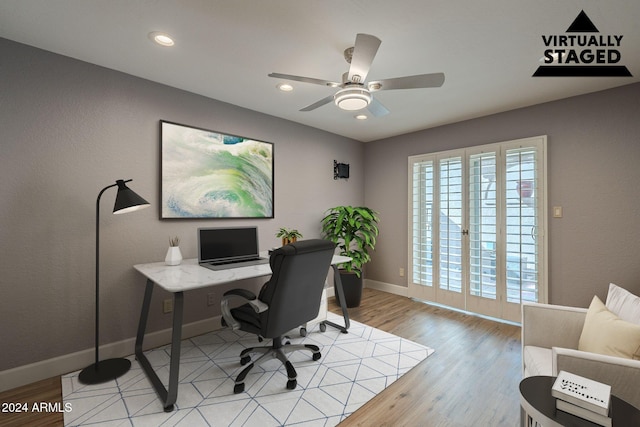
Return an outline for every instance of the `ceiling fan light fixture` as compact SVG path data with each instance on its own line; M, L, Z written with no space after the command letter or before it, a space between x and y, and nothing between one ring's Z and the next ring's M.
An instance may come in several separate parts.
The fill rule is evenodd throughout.
M368 90L358 87L357 88L347 87L337 92L334 96L335 105L344 110L351 111L359 110L368 106L372 99L371 95Z

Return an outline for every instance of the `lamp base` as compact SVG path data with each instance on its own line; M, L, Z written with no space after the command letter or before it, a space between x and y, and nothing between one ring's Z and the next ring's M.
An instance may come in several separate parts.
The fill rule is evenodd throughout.
M79 381L83 384L100 384L117 378L125 374L131 368L131 363L128 359L118 358L114 358L112 359L102 360L83 369L79 375Z

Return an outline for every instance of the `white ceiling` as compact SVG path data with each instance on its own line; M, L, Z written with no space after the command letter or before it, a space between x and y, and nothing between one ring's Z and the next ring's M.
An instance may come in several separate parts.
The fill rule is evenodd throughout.
M0 36L202 95L362 141L370 141L530 105L633 83L640 81L640 0L625 0L363 0L0 0ZM357 33L372 34L383 40L367 79L372 80L443 71L447 77L442 88L380 91L373 95L392 112L386 116L360 121L331 103L310 112L299 112L302 108L332 93L337 89L296 82L291 94L276 90L277 80L267 76L271 71L337 81L348 68L342 50L353 45ZM621 64L626 66L635 77L532 78L545 48L541 35L563 34L582 9L603 34L623 35ZM164 31L175 37L176 45L171 48L156 46L147 36L151 31Z

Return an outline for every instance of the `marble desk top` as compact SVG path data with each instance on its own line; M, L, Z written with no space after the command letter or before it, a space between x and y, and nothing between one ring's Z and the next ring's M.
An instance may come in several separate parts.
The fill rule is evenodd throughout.
M216 271L199 266L197 258L183 260L181 264L176 266L167 266L164 261L158 262L133 265L136 270L169 292L180 292L247 279L271 275L271 269L268 263L259 265L239 267ZM334 255L331 264L336 265L352 260L348 256ZM261 256L269 257L265 251Z

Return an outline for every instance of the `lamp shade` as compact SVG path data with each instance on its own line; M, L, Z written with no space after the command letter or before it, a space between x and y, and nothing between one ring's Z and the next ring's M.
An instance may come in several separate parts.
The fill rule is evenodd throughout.
M114 214L121 214L145 208L149 206L149 202L148 202L132 190L127 187L124 180L117 180L118 190L113 211Z

